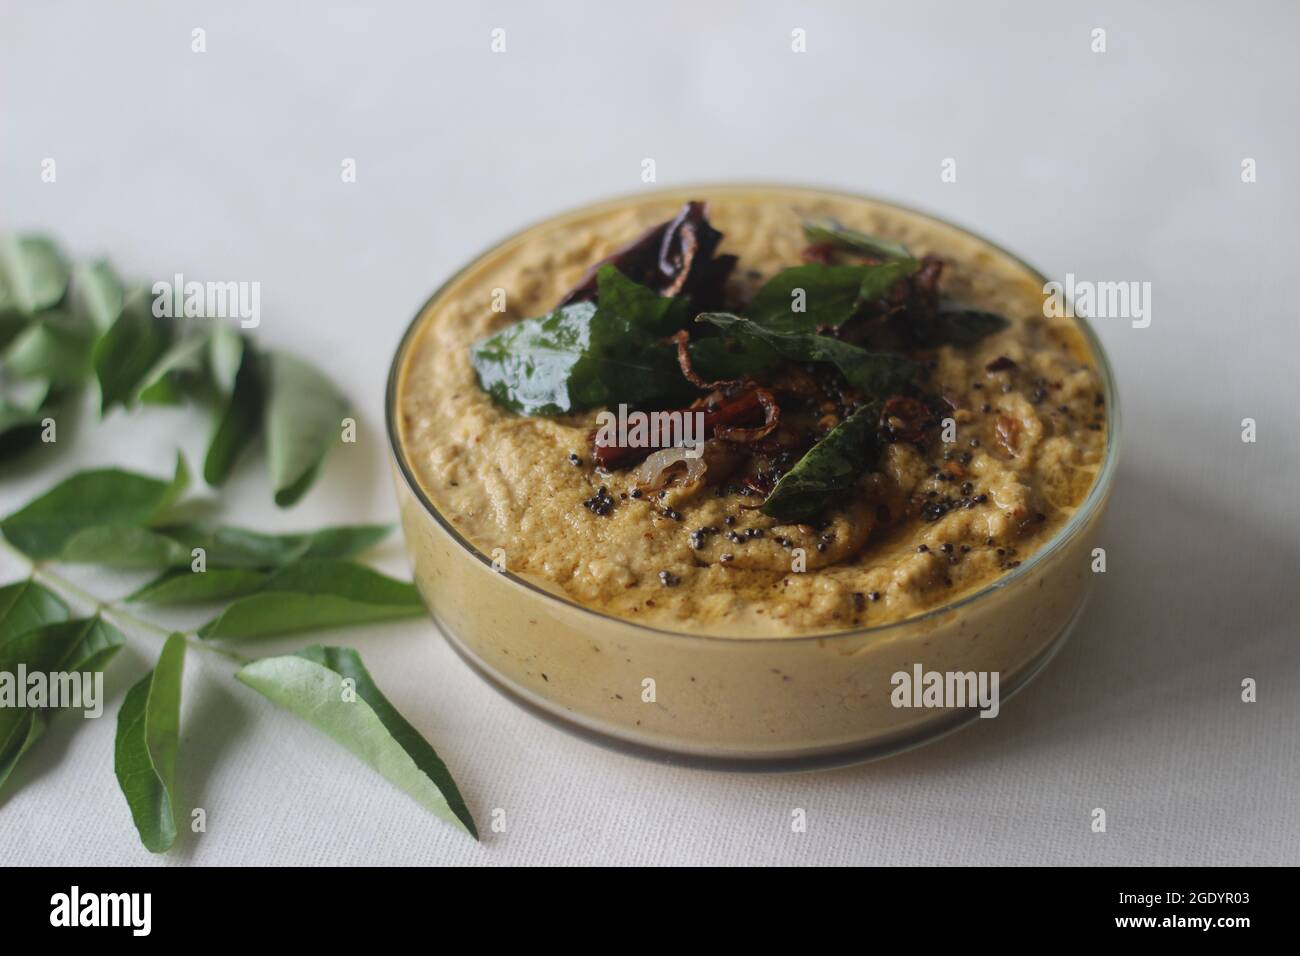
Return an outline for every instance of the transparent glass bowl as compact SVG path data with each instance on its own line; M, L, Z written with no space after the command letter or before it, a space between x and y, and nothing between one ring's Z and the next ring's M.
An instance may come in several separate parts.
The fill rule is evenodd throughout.
M508 570L494 571L491 558L458 532L420 486L408 462L399 427L398 399L405 356L422 318L461 275L523 240L534 230L628 203L764 190L875 203L959 232L966 231L918 212L864 197L784 186L708 186L639 195L575 211L522 231L477 258L431 297L405 333L391 366L385 405L401 519L416 584L448 640L471 666L513 700L574 732L619 748L663 760L726 769L808 769L871 760L927 742L979 717L971 708L895 708L887 675L901 671L998 672L1002 702L1024 685L1057 651L1079 619L1092 585L1091 550L1116 471L1120 422L1113 374L1093 328L1078 320L1104 386L1107 433L1106 456L1091 490L1070 519L1047 544L991 584L947 605L895 623L828 634L787 637L717 637L662 630L586 609ZM975 235L989 248L1011 255Z

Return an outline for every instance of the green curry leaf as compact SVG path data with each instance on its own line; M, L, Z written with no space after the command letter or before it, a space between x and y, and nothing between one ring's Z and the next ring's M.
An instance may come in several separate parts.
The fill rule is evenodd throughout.
M0 646L12 638L42 626L67 620L69 611L66 604L58 595L33 580L29 579L0 587Z
M349 409L347 401L327 378L309 364L291 355L273 352L266 356L266 400L264 408L264 425L270 474L276 504L284 508L294 504L313 482L326 452L339 441L342 422Z
M152 297L142 288L128 295L120 313L112 325L95 344L93 362L100 387L100 407L102 415L115 405L126 405L133 401L143 380L167 351L175 334L176 320L153 315Z
M0 311L0 350L2 350L25 330L30 323L30 318L14 309L6 311Z
M68 262L52 240L40 236L0 236L0 313L18 313L29 316L56 305L63 299L68 287L70 268Z
M61 561L121 568L176 568L192 565L201 549L203 570L194 574L208 573L212 569L242 569L270 570L304 559L345 559L362 552L387 536L392 527L387 525L334 526L315 531L272 535L232 526L209 524L150 525L147 517L122 518L79 528L63 539L57 551L44 556Z
M53 414L64 393L53 389L43 380L14 380L1 383L4 387L0 394L0 463L17 456L38 442L43 431L42 424L45 418Z
M175 812L175 776L178 747L185 640L182 634L172 634L166 641L154 669L129 690L118 712L114 770L142 842L150 852L163 852L170 848L177 835Z
M428 743L379 691L356 652L348 648L312 646L294 655L266 658L246 664L236 675L239 680L327 734L439 818L478 839L473 819L447 767Z
M343 561L308 559L287 566L269 577L258 591L235 601L216 617L199 629L199 636L208 639L246 639L301 631L353 625L424 615L425 609L418 592L412 584L387 577L367 567Z
M0 530L11 544L34 559L57 558L67 543L83 530L107 524L146 526L155 522L178 498L188 485L189 477L183 457L178 455L175 474L170 481L117 469L97 469L74 474L12 514L0 521Z
M217 394L227 398L233 393L248 344L231 323L218 321L213 326L208 342L208 364L212 381Z
M163 533L134 524L104 524L83 528L67 539L57 554L58 560L70 563L95 564L100 566L127 569L170 567L190 563L191 551L182 543Z
M91 356L95 339L95 330L88 319L57 309L50 309L35 317L12 341L5 353L4 364L7 371L22 377L40 379L56 386L79 386L85 381L91 371Z
M180 605L212 602L241 596L255 592L261 588L269 576L268 572L244 568L210 568L200 574L187 568L177 568L165 572L127 597L128 602L162 605Z
M357 525L328 527L317 531L272 535L232 526L218 525L185 525L162 529L163 532L183 544L187 552L194 548L204 548L206 563L211 567L274 569L302 559L345 559L360 553L375 545L391 532L390 525Z
M105 259L78 265L73 269L69 297L73 311L87 318L100 333L110 329L122 311L124 300L124 287L110 264Z
M180 404L187 397L202 394L209 383L207 362L210 336L207 330L190 330L173 341L143 377L138 387L135 399L145 404L166 405Z
M305 559L346 559L368 549L390 533L391 526L384 525L335 526L310 533L267 535L238 528L219 526L214 528L184 527L163 529L162 533L175 540L182 549L183 559L172 563L176 566L131 595L128 600L141 603L168 604L198 603L253 593L261 589L270 577L271 570ZM201 572L192 569L192 548L204 548L206 569Z
M210 440L204 463L204 480L214 487L224 484L239 456L255 437L262 426L264 403L263 362L252 346L236 335L231 339L229 333L217 332L210 343L210 363L220 402L216 427Z
M16 594L6 587L13 601L4 619L13 622L5 629L7 636L0 638L0 674L14 674L21 664L30 673L40 672L48 675L57 672L93 673L101 670L126 640L120 631L98 617L73 620L66 619L67 608L53 595L26 590ZM39 738L44 731L51 707L4 706L0 708L0 784L4 783L21 757Z

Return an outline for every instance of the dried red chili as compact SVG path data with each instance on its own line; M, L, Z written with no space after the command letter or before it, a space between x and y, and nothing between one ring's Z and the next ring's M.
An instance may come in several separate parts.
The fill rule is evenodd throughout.
M687 294L701 312L722 306L723 286L738 260L734 255L715 256L723 235L707 221L707 204L692 200L685 204L674 218L650 228L590 267L577 285L561 298L559 306L579 301L594 301L597 297L597 275L602 265L613 264L629 278L666 296Z

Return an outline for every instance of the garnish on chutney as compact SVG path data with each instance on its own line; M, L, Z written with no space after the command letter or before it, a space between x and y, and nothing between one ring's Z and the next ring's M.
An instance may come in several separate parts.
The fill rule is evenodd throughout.
M737 257L717 254L723 235L708 222L705 203L689 201L674 218L653 227L591 267L548 315L522 320L471 345L471 360L481 385L501 406L524 415L556 415L621 404L645 410L703 411L706 446L722 447L729 470L747 457L751 471L741 485L766 496L761 511L782 522L812 521L874 466L883 442L920 442L939 421L943 399L923 391L922 365L896 347L926 351L945 345L966 346L1007 326L1005 317L945 301L938 287L944 263L935 257L914 258L904 246L823 220L806 223L806 261L772 275L749 302L739 301L727 283ZM635 466L656 450L597 443L593 432L593 459L606 471ZM883 332L895 348L879 350L863 343Z

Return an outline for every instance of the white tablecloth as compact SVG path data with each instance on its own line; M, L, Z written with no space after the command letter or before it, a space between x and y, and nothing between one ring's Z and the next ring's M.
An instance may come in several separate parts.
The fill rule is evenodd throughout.
M158 858L141 849L112 773L113 708L158 644L136 638L108 672L115 697L102 721L61 716L0 797L0 863L1293 863L1300 862L1300 672L1295 661L1300 510L1296 487L1300 343L1293 285L1298 252L1297 11L1293 4L801 4L749 3L348 4L4 3L0 46L2 226L53 231L80 257L108 253L122 272L261 281L264 342L298 351L331 370L360 408L360 441L334 454L322 482L287 514L269 504L259 462L244 466L225 496L231 521L267 529L395 517L382 425L386 367L401 331L427 293L472 254L521 224L595 198L639 189L642 158L655 158L660 185L734 179L808 181L889 196L973 226L1054 274L1153 283L1153 324L1141 330L1119 319L1100 324L1121 383L1125 447L1105 536L1110 566L1074 639L1041 677L1001 715L917 752L853 770L792 776L730 775L658 766L580 742L518 710L470 673L425 620L324 636L359 648L383 690L445 757L486 835L478 845L441 824L320 734L234 682L224 659L197 651L187 661L179 781L181 804L206 808L209 829ZM66 422L55 454L2 477L4 513L71 469L113 463L162 473L178 444L198 462L207 422L183 410ZM77 579L108 594L126 582L79 571ZM1258 703L1240 701L1242 678L1258 680ZM1107 809L1107 833L1090 832L1092 808ZM1239 440L1244 417L1258 421L1258 443ZM384 567L406 573L396 536ZM791 809L806 809L807 832L791 832ZM40 181L42 159L56 159L57 182ZM957 160L957 182L940 181L943 159ZM1258 182L1241 182L1245 157L1256 160ZM495 27L505 28L506 53L490 52ZM344 159L356 159L357 182L340 181ZM506 832L489 831L494 808L505 809ZM806 53L792 53L792 30L806 30ZM1106 29L1106 53L1091 52L1096 27ZM192 52L194 28L205 30L206 53Z

